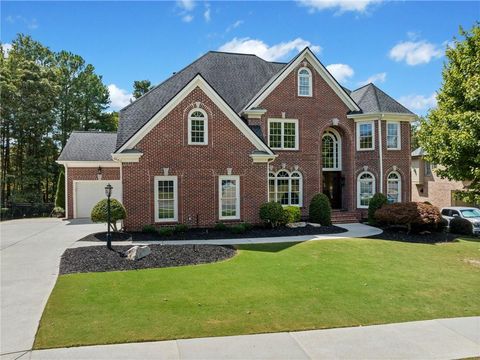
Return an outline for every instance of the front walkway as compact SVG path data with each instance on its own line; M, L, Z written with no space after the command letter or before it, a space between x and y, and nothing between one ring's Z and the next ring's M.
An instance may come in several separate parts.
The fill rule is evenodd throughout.
M480 317L467 317L360 327L280 333L192 339L169 341L67 348L37 351L20 354L10 358L29 359L204 359L214 360L219 359L388 359L455 359L480 356Z

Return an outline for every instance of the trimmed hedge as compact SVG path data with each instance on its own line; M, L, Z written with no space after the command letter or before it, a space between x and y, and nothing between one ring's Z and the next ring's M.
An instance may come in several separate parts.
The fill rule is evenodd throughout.
M409 202L405 203L399 203L387 204L383 206L375 212L375 220L380 223L388 225L402 225L407 226L408 230L420 231L427 230L436 231L441 227L442 219L439 209L437 207L423 203L417 202Z
M371 226L376 224L375 216L375 212L388 202L387 196L382 193L375 193L369 202L368 211L368 222Z
M57 185L55 197L55 207L59 207L65 209L65 175L63 170L61 170L57 181Z
M309 216L310 222L318 223L324 226L331 226L331 205L329 200L327 196L322 193L318 193L312 198L309 209Z
M284 210L284 222L286 223L290 223L299 222L301 219L301 211L299 207L295 206L287 206L283 208Z
M124 207L117 199L111 198L110 209L110 215L111 223L115 231L118 231L116 224L118 220L122 220L126 218L126 211ZM91 220L94 222L107 222L107 199L103 199L97 203L93 208L91 212Z
M259 215L261 219L264 223L269 225L273 227L277 227L285 222L285 213L282 205L277 202L272 201L267 203L262 204L260 208Z
M451 220L450 221L450 232L452 233L464 235L472 235L473 233L473 227L471 222L466 219L458 217L456 217Z

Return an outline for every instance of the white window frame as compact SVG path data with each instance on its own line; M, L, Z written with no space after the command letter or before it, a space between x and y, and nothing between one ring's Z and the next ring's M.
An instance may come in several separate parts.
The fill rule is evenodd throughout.
M194 108L189 112L188 117L188 144L191 145L208 145L208 116L206 112L202 109L200 108ZM204 124L204 141L202 142L193 142L192 139L192 120L203 120ZM192 114L197 111L202 113L204 116L202 119L198 118L192 119Z
M386 145L387 150L401 150L401 127L400 122L396 121L387 121L386 126L386 133L385 137ZM397 147L389 147L388 144L388 136L389 138L388 131L388 127L391 125L395 125L397 129Z
M357 177L357 192L356 190L357 198L357 208L361 208L366 209L368 208L368 205L362 205L361 202L361 188L360 184L361 180L361 176L365 174L369 174L372 178L372 187L373 189L372 198L374 194L375 196L376 190L376 180L374 174L368 171L362 171Z
M297 75L297 95L300 97L312 97L312 73L310 69L306 67L302 67L298 70ZM306 70L308 72L309 86L308 94L301 94L300 91L300 78L304 76L306 76L300 74L302 70Z
M223 175L218 177L218 202L219 220L239 220L240 218L240 176L236 175ZM236 215L234 216L222 216L222 180L235 180L236 182L235 195L237 200L235 205Z
M268 144L270 148L275 150L294 151L298 151L299 147L299 128L298 119L269 118L268 121L268 132L267 136L268 140ZM284 124L286 123L294 123L295 125L295 147L293 148L285 148L284 145ZM277 122L281 123L281 147L271 147L270 144L270 139L271 123L277 123Z
M375 123L372 119L371 121L362 121L356 122L356 150L359 151L370 151L375 150ZM360 145L360 125L370 124L372 127L372 147L368 148L361 148Z
M155 222L178 222L178 180L177 176L154 176L154 202L155 218ZM158 205L158 181L173 181L174 199L174 217L166 219L160 219L158 215L159 208Z
M270 171L268 175L268 201L272 201L279 202L278 197L278 179L288 180L288 204L280 204L283 206L292 206L303 207L303 174L299 171L294 171L290 172L285 169L281 169L276 172ZM292 182L293 179L299 179L299 204L291 204ZM270 199L270 180L274 180L274 199ZM278 177L279 172L285 172L290 176L286 177ZM298 174L298 177L293 177L292 174ZM270 174L274 174L273 178Z
M327 128L322 136L322 145L321 149L322 153L322 171L341 171L342 169L342 140L340 134L335 129L331 128ZM323 167L323 141L324 137L332 135L328 133L332 133L337 139L336 143L337 149L337 162L336 167L329 168ZM334 139L334 143L335 145L335 141Z
M395 171L392 171L388 174L387 179L387 199L389 194L389 192L388 194L389 188L388 186L389 182L396 182L398 185L397 189L398 193L398 197L396 202L401 202L402 200L402 178L399 172ZM390 176L393 174L397 176L397 179L390 180Z

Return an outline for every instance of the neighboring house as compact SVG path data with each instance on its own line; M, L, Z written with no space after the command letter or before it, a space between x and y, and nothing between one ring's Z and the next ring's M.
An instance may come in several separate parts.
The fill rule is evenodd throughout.
M474 206L474 204L470 204L462 201L455 198L455 192L465 189L469 182L453 181L439 177L435 172L437 165L431 163L425 160L424 156L426 155L425 151L420 147L411 153L412 161L411 175L412 183L412 201L422 202L426 201L440 208L454 206Z
M120 111L118 134L73 132L58 160L66 169L67 218L89 216L92 205L104 196L103 188L107 182L112 183L114 196L123 202L127 210L126 229L138 229L147 224L165 225L183 223L195 226L210 226L220 221L259 223L259 205L270 200L301 207L303 216L308 215L308 206L315 193L324 192L330 199L332 206L343 220L357 219L375 192L387 192L391 201L410 201L410 122L416 119L414 114L371 83L351 92L337 82L307 47L289 63L267 62L254 55L213 52L207 53Z

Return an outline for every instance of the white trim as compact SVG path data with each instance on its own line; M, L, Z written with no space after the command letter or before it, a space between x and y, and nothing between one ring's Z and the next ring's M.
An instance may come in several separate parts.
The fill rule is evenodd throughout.
M281 168L277 172L271 171L267 171L267 200L271 201L279 202L278 195L278 180L288 180L288 204L280 204L283 206L292 206L303 207L303 175L300 171L296 170L291 172L286 169ZM295 178L299 180L299 204L291 204L292 182ZM274 180L274 199L272 200L270 198L270 180ZM279 172L286 172L288 175L288 177L278 177ZM298 177L291 177L295 173L299 175ZM275 175L272 177L269 175L271 174Z
M197 107L197 108L192 109L188 114L188 145L208 145L208 114L202 109ZM202 142L193 142L191 136L192 135L191 130L191 124L192 120L199 120L203 121L203 137L204 141ZM203 118L196 118L192 119L192 114L195 112L200 112L203 114Z
M68 205L69 201L67 200L69 199L68 194L68 164L64 163L66 164L63 164L65 169L64 175L65 175L65 213L65 218L69 219L68 208L69 208Z
M392 121L388 120L390 121L386 121L386 138L385 136L386 142L386 149L389 150L401 150L401 123L398 121ZM397 129L397 147L391 148L392 147L388 147L388 126L390 125L392 124L396 125Z
M261 119L261 116L265 114L268 111L265 109L249 109L251 110L246 110L241 113L246 116L250 119Z
M356 150L359 151L371 151L375 150L375 124L373 120L368 120L370 121L362 121L356 122ZM364 124L371 124L372 128L372 147L370 148L360 148L360 126Z
M94 167L98 168L99 166L102 167L120 167L120 165L118 162L111 160L113 161L57 161L59 160L55 161L59 164L70 167L74 168L75 167Z
M357 208L365 209L368 208L368 205L361 205L361 197L360 199L361 192L360 181L360 177L365 174L369 174L372 178L372 187L373 191L372 196L376 193L376 180L374 174L368 171L362 171L357 177L357 187L356 191L357 199Z
M298 119L271 118L269 118L267 122L267 139L268 145L271 149L275 150L290 151L299 151L299 124ZM295 123L295 148L284 148L284 123ZM277 122L281 123L281 147L272 147L270 144L270 124L273 122Z
M258 138L248 126L239 116L215 91L203 78L200 74L193 79L156 114L138 131L123 145L115 153L119 153L126 149L131 149L162 120L189 94L197 87L201 89L219 108L248 139L258 150L267 152L269 154L273 155L272 151Z
M345 91L316 57L308 47L303 52L298 55L297 58L284 68L278 76L267 83L247 105L244 110L260 106L258 105L294 70L304 61L307 60L320 75L334 91L347 106L352 111L362 111L358 106Z
M361 121L372 120L376 120L381 117L383 120L404 121L409 122L417 121L418 117L413 114L392 113L384 112L378 113L356 114L348 114L346 118L352 119L356 122Z
M391 171L387 176L387 199L388 197L388 192L389 188L388 185L389 181L392 181L397 182L398 186L398 190L397 188L398 193L398 197L397 202L401 202L402 200L402 179L401 174L397 171ZM393 174L397 175L398 178L394 180L389 180L390 175L391 175Z
M140 157L144 154L139 152L140 153L112 153L112 158L115 162L126 163L130 163L139 162Z
M312 86L313 78L311 70L307 67L304 66L304 67L299 68L297 72L297 96L302 97L312 97L313 95L313 90L312 92L313 87ZM300 94L300 77L304 75L299 74L302 70L306 70L308 72L309 84L308 94L306 95Z
M338 131L333 128L326 128L322 136L322 145L321 149L322 155L322 171L342 171L342 139ZM326 132L330 132L334 134L333 135L337 137L337 166L332 168L327 168L323 167L323 139L325 136L329 136L331 135Z
M111 197L116 199L122 203L123 205L123 183L121 179L119 180L109 179L111 180L107 180L101 179L103 180L72 180L72 198L73 214L73 218L76 219L77 217L76 199L77 197L77 183L103 183L107 184L115 181L119 181L122 188L121 195L120 197L116 198L113 196Z
M169 222L178 222L178 180L177 176L155 176L154 179L154 219L156 223ZM160 219L158 216L158 181L173 181L174 201L174 217L167 219Z
M220 175L218 178L218 215L220 220L236 220L240 219L240 176L236 175ZM235 208L236 216L222 216L222 180L235 180L235 190L236 194L235 195L236 199Z
M273 160L279 156L277 155L259 154L254 154L256 153L248 155L252 158L254 164L255 163L267 163Z

